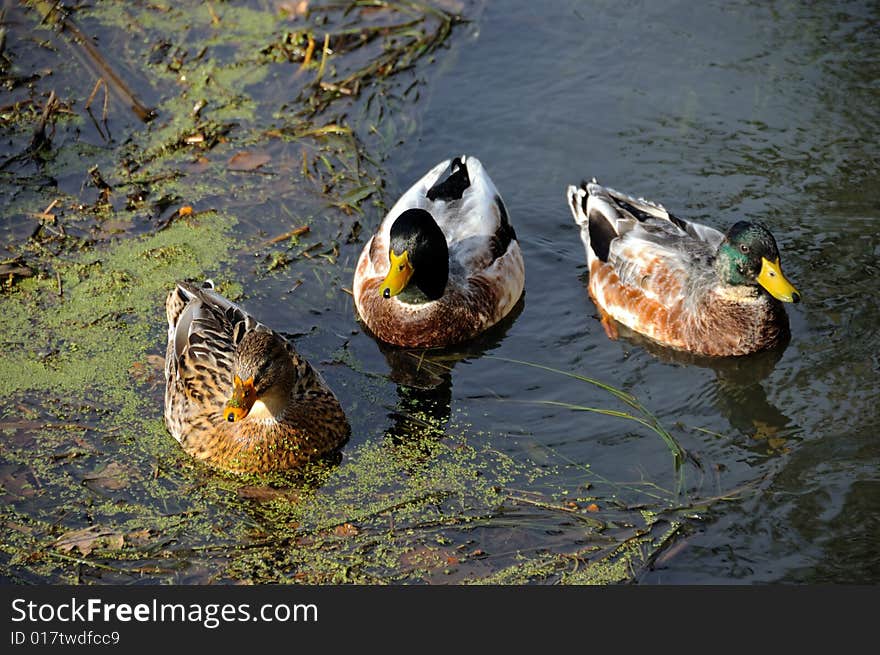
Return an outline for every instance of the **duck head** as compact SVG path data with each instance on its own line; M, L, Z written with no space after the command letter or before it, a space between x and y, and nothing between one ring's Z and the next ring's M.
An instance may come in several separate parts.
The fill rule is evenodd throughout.
M430 213L423 209L412 208L402 212L392 225L390 232L389 251L389 271L379 288L383 297L387 299L397 295L407 289L417 288L429 301L439 299L443 294L448 280L449 268L449 252L445 236Z
M802 296L782 272L778 247L772 234L762 224L741 221L731 226L720 246L716 260L716 269L722 281L730 285L739 286L759 286L780 301L798 303Z
M233 359L233 387L231 395L224 408L223 416L225 421L232 422L242 421L249 416L259 419L275 418L283 414L289 402L296 377L296 373L290 356L281 338L273 333L260 330L250 330L244 334L236 349Z

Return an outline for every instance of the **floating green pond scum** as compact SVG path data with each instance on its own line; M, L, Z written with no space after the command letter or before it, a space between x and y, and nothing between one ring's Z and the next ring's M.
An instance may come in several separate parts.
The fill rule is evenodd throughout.
M17 8L52 46L53 76L38 73L19 114L2 129L22 152L3 163L0 186L17 239L6 247L11 261L24 262L32 275L10 274L0 290L4 357L0 361L0 525L0 581L30 583L128 583L139 580L173 583L615 583L631 580L667 542L663 530L679 527L675 494L656 491L652 511L612 506L600 516L581 498L572 506L554 467L568 464L548 453L542 462L515 461L498 447L505 435L473 429L465 417L409 416L406 429L362 426L338 462L321 463L282 476L236 476L212 471L188 458L165 430L162 419L166 295L178 278L214 278L221 292L238 299L254 279L317 278L321 301L350 302L340 288L352 273L339 263L339 242L358 239L358 219L385 206L380 160L390 146L408 133L416 68L422 72L460 21L437 4L402 2L312 3L304 15L267 12L259 3L102 3L47 21L55 3L33 2ZM331 359L357 381L358 394L348 409L357 416L382 405L387 381L374 380L352 353L341 345ZM103 58L83 52L53 21L74 21L85 33L99 32ZM108 116L103 116L95 74L110 67L134 86L108 94ZM262 233L249 223L269 197L282 207L276 233ZM661 435L674 453L677 445L645 408L627 396L642 425ZM144 123L128 115L123 92L138 96L156 114ZM30 125L43 115L47 138L38 153L29 149ZM5 53L12 60L34 41L9 39ZM61 104L41 109L53 84ZM95 99L90 118L82 109L91 92Z

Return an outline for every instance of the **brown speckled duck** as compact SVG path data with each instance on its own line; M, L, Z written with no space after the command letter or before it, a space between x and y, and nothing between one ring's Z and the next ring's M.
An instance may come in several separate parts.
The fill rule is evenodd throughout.
M388 213L361 253L354 276L353 293L358 313L371 332L385 342L406 347L444 346L467 340L494 325L510 312L521 296L524 288L524 265L522 255L503 200L479 160L473 156L463 156L437 164L402 196Z
M170 433L191 456L210 465L237 473L261 473L293 468L339 449L348 439L350 427L339 403L322 378L285 338L257 321L238 306L214 291L213 283L207 280L201 288L181 281L166 299L166 311L169 325L166 364L165 422Z
M724 233L708 226L678 218L658 204L634 198L593 182L567 188L567 199L585 246L589 272L589 291L600 312L607 336L617 338L615 321L666 346L706 356L737 356L775 347L789 338L788 317L780 301L798 303L801 295L782 273L778 248L773 235L761 224L739 221Z

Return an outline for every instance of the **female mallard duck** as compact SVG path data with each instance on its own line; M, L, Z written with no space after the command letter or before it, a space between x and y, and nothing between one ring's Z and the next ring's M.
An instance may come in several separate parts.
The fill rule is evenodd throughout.
M586 249L589 274L589 291L602 316L602 322L610 339L618 336L612 319L666 346L707 356L741 355L776 346L789 338L788 318L780 301L798 303L801 295L782 273L779 252L773 235L762 225L743 221L735 223L726 234L707 226L681 219L667 212L661 205L628 196L593 182L567 188L567 197Z
M381 340L403 347L444 346L469 339L495 324L510 312L522 295L524 284L524 265L519 245L502 199L479 160L465 155L436 165L401 197L386 216L361 253L354 276L353 291L357 311L370 330Z
M292 468L336 450L346 442L350 432L349 425L339 403L322 378L288 341L215 291L212 283L208 281L200 288L185 282L179 282L166 298L166 311L169 325L166 364L165 422L170 433L190 455L211 465L235 472L266 472Z

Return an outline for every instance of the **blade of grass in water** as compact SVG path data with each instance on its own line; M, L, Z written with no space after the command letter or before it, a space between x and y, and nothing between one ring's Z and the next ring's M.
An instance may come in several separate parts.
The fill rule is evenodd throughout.
M660 436L671 452L679 490L683 488L684 478L683 464L687 453L671 434L665 429L657 418L635 396L613 386L596 379L544 365L526 361L499 357L489 356L494 359L527 366L566 376L601 388L640 413L644 418L622 411L603 408L585 406L573 403L567 403L559 401L539 400L533 402L540 404L563 407L576 411L584 411L617 417L634 421L648 428Z

